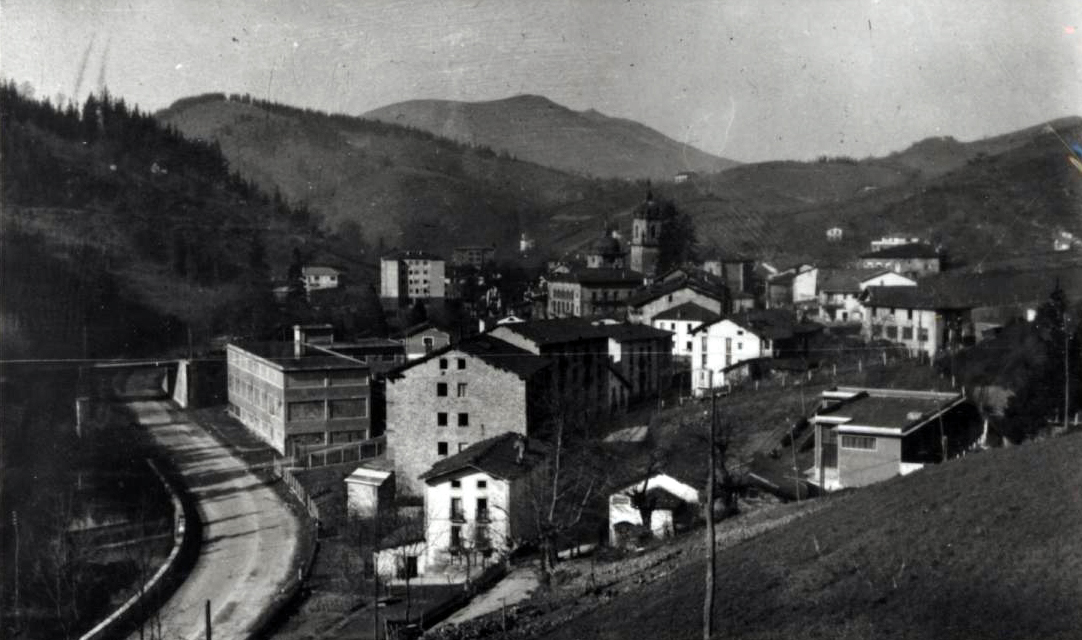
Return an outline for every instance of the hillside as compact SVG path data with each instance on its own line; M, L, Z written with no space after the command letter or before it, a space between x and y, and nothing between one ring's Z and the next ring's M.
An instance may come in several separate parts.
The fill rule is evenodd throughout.
M520 95L505 99L481 102L465 102L441 100L414 100L389 105L364 113L365 118L411 127L464 143L491 148L498 152L506 152L518 158L571 173L609 178L668 180L681 171L717 172L736 165L734 161L714 156L672 139L638 122L606 116L594 110L574 111L542 96Z
M1077 579L1082 557L1082 512L1076 508L1076 495L1082 488L1082 473L1075 462L1082 453L1082 435L1077 434L1009 449L987 451L867 488L721 523L714 633L723 638L766 639L801 636L859 640L866 638L1074 638L1082 624L1082 615L1074 605L1082 596L1082 586ZM556 592L519 606L515 630L501 637L567 639L700 638L705 567L699 534L631 560L570 564L568 579Z
M233 167L268 191L279 190L289 202L303 203L322 215L327 227L334 229L346 221L357 222L367 243L376 250L411 247L449 254L452 247L465 244L496 245L498 259L509 259L517 253L520 234L525 231L537 240L542 250L575 229L597 229L597 217L606 212L631 207L641 193L622 182L605 182L571 175L497 154L489 149L470 147L417 130L362 119L301 110L236 96L209 95L178 102L157 117L190 137L217 142ZM552 215L566 207L565 216L553 220Z

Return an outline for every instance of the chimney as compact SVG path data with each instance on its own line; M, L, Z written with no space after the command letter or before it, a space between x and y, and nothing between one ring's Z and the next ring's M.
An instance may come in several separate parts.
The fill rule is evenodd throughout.
M514 441L514 446L516 450L516 464L522 464L526 447L525 437L520 436Z
M301 325L298 324L293 326L293 335L294 357L299 358L303 355L303 347L305 340L305 333Z

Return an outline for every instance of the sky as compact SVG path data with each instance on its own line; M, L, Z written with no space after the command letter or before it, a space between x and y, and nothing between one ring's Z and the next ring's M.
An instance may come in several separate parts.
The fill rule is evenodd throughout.
M357 115L384 105L411 99L492 100L526 93L543 95L567 107L636 120L706 151L741 161L887 154L931 135L971 140L1082 112L1082 2L917 0L898 2L863 0L727 0L663 2L659 0L381 0L0 0L0 75L32 85L38 96L79 98L102 86L147 110L161 109L179 98L209 92L245 93L292 105Z

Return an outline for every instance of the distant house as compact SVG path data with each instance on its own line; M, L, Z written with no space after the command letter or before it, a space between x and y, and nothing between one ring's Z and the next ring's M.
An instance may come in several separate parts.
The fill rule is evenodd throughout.
M632 295L643 283L643 274L625 269L597 268L574 268L565 273L553 273L547 277L547 317L552 318L585 317L600 315L621 315L626 312L627 302Z
M675 359L687 366L692 355L692 332L704 323L711 323L720 319L720 315L692 302L688 302L662 312L653 317L653 326L658 329L663 329L672 333L672 352Z
M837 242L843 239L844 231L839 227L832 227L827 230L826 233L827 240L831 242Z
M669 273L667 279L660 279L653 284L636 292L627 302L628 320L642 324L651 325L656 315L689 302L709 310L715 314L722 315L730 311L730 296L724 284L710 275L711 280L693 275Z
M703 261L702 270L711 274L720 277L730 292L734 295L738 292L754 292L756 282L755 267L755 261L751 258L735 254L718 255Z
M794 281L796 274L791 272L783 272L773 275L767 280L766 291L766 308L784 308L792 306Z
M879 250L860 255L859 266L864 269L886 269L906 276L919 278L931 274L938 273L941 268L941 258L939 252L930 245L922 243L906 243L885 247Z
M701 396L712 388L720 388L733 383L726 374L730 368L743 361L777 357L786 352L793 353L799 349L799 341L822 327L813 323L798 323L792 312L780 309L746 311L702 326L692 331L691 388L692 395Z
M451 265L457 267L470 266L481 269L490 264L494 261L495 248L490 246L463 246L461 247L455 247L452 251Z
M534 490L542 481L549 449L545 444L516 433L505 433L473 444L452 456L434 463L421 477L424 482L425 512L425 573L437 573L440 567L468 562L471 566L480 567L493 558L505 556L535 533L541 517L535 511Z
M450 333L425 322L407 328L394 337L404 345L407 359L412 360L423 357L450 344Z
M870 241L870 251L875 252L903 245L921 243L922 241L919 237L902 235L889 235L879 238L881 239Z
M309 291L320 289L331 289L339 287L339 281L340 271L332 267L311 265L302 267L302 274L306 290Z
M673 180L674 183L679 184L686 182L695 178L698 176L698 173L693 171L686 171L684 172L680 172L674 175Z
M445 280L446 272L445 261L437 255L421 251L401 251L381 258L381 277L380 296L386 303L401 306L420 300L442 300L446 297Z
M861 292L869 286L916 286L916 280L891 271L850 269L821 269L818 277L817 312L817 320L830 323L859 323L863 320L864 309L860 300Z
M653 472L621 487L609 495L609 538L611 546L620 547L636 542L630 537L637 531L649 530L655 538L666 538L690 527L699 514L702 499L698 487L700 483L690 480L682 480L663 472ZM640 505L643 500L650 505L650 522L644 524Z
M815 431L815 465L807 474L809 481L827 491L863 486L916 471L924 467L960 455L980 437L981 421L978 409L960 393L840 387L823 393L820 407L810 421Z
M227 349L228 410L231 415L281 454L290 456L298 453L298 447L338 444L368 439L371 435L371 372L367 365L306 340L303 330L298 326L294 342L228 344Z
M975 338L970 314L976 303L948 293L931 290L926 286L906 287L884 287L874 286L867 288L863 294L862 303L866 311L862 324L862 336L867 340L884 339L904 346L912 353L924 353L930 357L935 356L939 350L961 345L964 340Z
M387 448L396 470L398 490L419 496L423 489L419 476L433 464L485 439L508 432L527 434L541 422L549 395L551 361L488 334L449 346L413 361L389 374L386 391L387 405Z

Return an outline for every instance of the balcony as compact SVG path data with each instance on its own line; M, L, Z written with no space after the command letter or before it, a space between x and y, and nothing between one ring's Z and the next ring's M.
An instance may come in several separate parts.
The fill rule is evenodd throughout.
M477 522L484 523L491 522L490 518L490 514L488 509L480 509L477 511L476 518Z
M465 523L466 519L464 511L452 511L450 517L451 521L457 523Z

